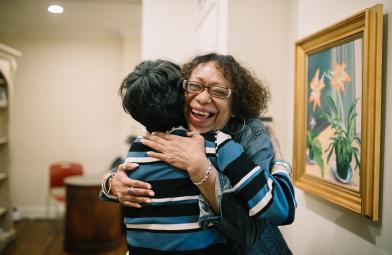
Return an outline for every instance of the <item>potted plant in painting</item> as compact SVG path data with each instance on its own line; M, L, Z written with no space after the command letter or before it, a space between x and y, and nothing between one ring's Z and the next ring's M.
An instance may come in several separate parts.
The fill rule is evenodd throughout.
M351 181L352 175L351 162L354 156L356 164L356 168L360 166L359 153L359 149L354 146L356 141L360 144L360 138L355 136L355 121L357 114L355 109L358 99L355 99L351 105L347 117L347 127L345 124L342 111L338 111L335 103L331 96L327 96L327 101L331 109L330 113L323 112L321 116L329 123L334 131L334 135L330 138L331 142L325 152L328 152L327 161L328 163L333 153L335 154L336 164L334 171L338 180L346 183Z
M307 156L308 158L308 162L311 164L317 163L321 170L321 175L323 178L324 174L324 162L322 156L322 146L320 142L317 138L317 134L316 130L309 131L308 129L306 136L306 145L308 152Z

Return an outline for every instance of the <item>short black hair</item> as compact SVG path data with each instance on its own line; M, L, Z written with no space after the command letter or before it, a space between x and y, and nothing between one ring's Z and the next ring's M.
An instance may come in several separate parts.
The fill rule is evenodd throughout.
M184 107L184 91L182 87L182 83L180 77L180 67L172 62L164 60L156 60L154 61L148 60L142 62L129 74L120 87L119 92L122 98L122 103L124 110L128 113L137 121L146 127L147 131L151 132L156 131L168 131L173 128L181 125L185 126Z

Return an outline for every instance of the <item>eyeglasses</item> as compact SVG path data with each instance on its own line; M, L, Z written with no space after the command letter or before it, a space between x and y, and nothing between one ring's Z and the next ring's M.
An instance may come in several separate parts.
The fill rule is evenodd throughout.
M231 96L232 90L224 87L216 86L205 87L204 85L194 82L186 80L184 80L183 83L183 87L186 91L194 93L201 93L206 87L208 92L212 97L214 97L224 99L228 98Z

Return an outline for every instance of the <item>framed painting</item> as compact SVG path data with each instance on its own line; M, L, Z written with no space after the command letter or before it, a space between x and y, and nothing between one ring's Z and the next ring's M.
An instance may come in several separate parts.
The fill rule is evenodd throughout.
M296 42L295 71L295 93L293 165L294 169L293 179L295 185L305 191L376 221L379 217L380 130L381 122L381 99L382 23L383 9L382 5L376 5L301 40Z

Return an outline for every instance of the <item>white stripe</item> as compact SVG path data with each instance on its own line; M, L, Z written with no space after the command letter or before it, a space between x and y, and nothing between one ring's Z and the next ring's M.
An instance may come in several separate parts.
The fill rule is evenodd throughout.
M206 149L206 154L216 154L216 148L210 147L206 147L205 151Z
M281 169L275 170L273 169L271 174L273 175L277 173L282 173L286 175L291 179L290 171L289 171L285 169Z
M144 163L157 162L161 160L156 158L150 157L129 157L124 161L127 163L131 162L132 163Z
M218 146L224 142L225 141L232 138L231 137L230 135L220 131L217 131L216 140L216 142L217 146Z
M187 196L177 197L165 198L155 199L151 199L152 202L165 202L182 201L187 200L198 199L199 197L199 195L195 195L193 196Z
M261 201L254 206L254 207L249 210L249 215L252 216L256 214L264 208L272 198L272 183L273 183L272 179L269 178L267 182L269 190Z
M129 228L141 229L156 230L182 230L195 229L199 229L200 227L199 223L197 222L193 223L173 224L126 224L126 227Z
M226 191L228 192L232 192L237 190L247 179L255 173L260 170L260 166L257 166L255 167L239 181L235 186L228 190Z

